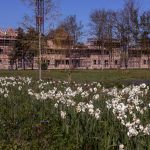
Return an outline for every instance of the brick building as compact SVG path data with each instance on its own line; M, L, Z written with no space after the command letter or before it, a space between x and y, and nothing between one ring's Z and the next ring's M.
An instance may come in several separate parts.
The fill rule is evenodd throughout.
M0 29L0 69L9 69L10 67L10 55L13 49L13 46L16 39L17 35L16 31L10 28L6 30L2 29Z
M71 46L72 40L67 34L63 33L65 31L61 31L61 36L59 36L57 32L47 40L47 45L44 49L43 53L42 54L42 61L48 64L48 69L67 69L71 68L78 69L108 69L112 68L116 69L135 68L150 68L149 46L144 47L141 43L138 47L129 47L125 53L122 49L122 46L118 40L114 39L110 41L106 39L103 43L95 41L92 39L89 40L87 44L83 45L79 45L76 47ZM10 56L11 52L13 49L13 45L16 39L17 35L17 33L12 29L9 29L5 30L0 30L0 69L8 69L12 67L14 69L16 68L15 64L11 67L10 60ZM34 67L32 66L35 69L39 68L38 67L38 57L34 57ZM17 68L19 69L23 69L22 62L21 60L17 60ZM26 69L31 69L31 65L30 63L26 63ZM56 33L57 37L55 39L55 35ZM63 34L65 37L64 39L62 36ZM69 38L69 43L68 41Z

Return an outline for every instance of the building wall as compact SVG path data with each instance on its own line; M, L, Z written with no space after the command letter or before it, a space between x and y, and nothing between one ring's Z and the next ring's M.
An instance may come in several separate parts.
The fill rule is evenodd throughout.
M102 55L90 54L90 56L88 57L82 57L70 58L65 56L67 55L63 54L56 54L52 53L54 54L47 54L42 56L43 61L48 63L48 69L67 69L71 68L80 69L120 69L125 69L121 67L121 55L116 54L109 56L111 55ZM131 69L134 68L148 68L148 56L143 55L140 57L132 57L128 58L128 64L127 68Z
M67 69L71 68L80 69L109 69L113 68L116 69L120 68L123 69L122 64L122 57L121 48L114 48L114 49L110 51L107 49L99 50L98 47L89 45L85 48L78 48L72 49L62 48L58 47L51 42L53 41L48 41L47 47L48 47L46 51L42 56L42 61L47 63L48 65L48 69ZM13 49L13 45L12 43L16 40L17 34L14 30L10 29L6 30L1 30L0 28L0 49L3 51L0 51L0 69L9 69L11 68L16 69L15 63L12 67L10 64L10 53L11 53ZM134 68L149 68L150 66L148 65L149 57L143 54L139 56L132 56L132 55L127 58L128 62L127 63L127 68L131 69ZM31 69L33 66L33 69L38 69L38 57L34 57L34 65L32 66L30 62L26 62L26 69ZM23 69L23 61L21 60L16 60L16 62L18 69Z
M63 54L45 54L43 55L42 56L42 60L48 64L48 69L67 69L71 68L80 69L113 69L111 68L117 69L122 68L121 65L121 57L118 55L111 55L113 56L107 55L96 55L90 54L90 56L88 57L80 57L74 58L76 57L70 58L65 56L67 55ZM127 68L131 69L134 68L148 68L148 56L143 55L140 57L130 57L128 60L128 64ZM9 60L9 56L6 54L0 54L0 59L2 62L0 61L0 69L9 69L10 67ZM38 69L38 57L35 57L34 60L34 69ZM21 61L18 61L18 69L22 69L23 67L21 66L23 66ZM31 69L31 66L26 64L26 69ZM15 69L15 66L13 66L13 69Z
M17 35L18 34L14 31L16 30L14 30L10 28L11 29L3 30L5 29L0 29L0 69L9 69L11 68L10 63L10 55L13 49L13 44L16 39Z

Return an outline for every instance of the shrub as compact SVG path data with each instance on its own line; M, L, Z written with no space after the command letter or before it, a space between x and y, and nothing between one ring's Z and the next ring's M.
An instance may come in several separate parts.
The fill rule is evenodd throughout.
M43 70L47 70L48 68L48 64L44 62L41 64L41 69Z

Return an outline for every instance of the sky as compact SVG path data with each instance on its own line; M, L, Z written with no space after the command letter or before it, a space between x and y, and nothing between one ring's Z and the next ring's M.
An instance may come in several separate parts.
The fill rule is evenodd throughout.
M62 19L69 15L76 15L78 20L83 22L84 25L87 26L89 22L89 15L92 10L97 9L108 9L117 10L122 8L123 4L123 0L53 0L55 1L59 11L61 14L61 15L54 24L58 23ZM7 28L9 27L16 28L21 25L21 23L25 14L29 14L29 16L32 12L31 8L30 8L22 3L21 0L1 0L0 7L0 28ZM150 9L150 0L139 0L139 4L142 10L147 10L149 7Z

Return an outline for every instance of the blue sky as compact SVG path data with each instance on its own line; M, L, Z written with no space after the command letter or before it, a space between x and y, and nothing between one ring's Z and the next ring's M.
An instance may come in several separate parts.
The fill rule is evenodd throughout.
M89 20L89 15L92 10L98 8L112 9L115 10L120 9L123 5L123 0L55 0L57 4L59 10L62 15L58 20L57 22L58 22L63 18L68 15L71 15L76 14L78 20L83 22L85 26L88 24ZM2 0L0 4L0 27L4 28L11 27L15 28L19 26L20 26L20 24L25 13L26 14L31 14L31 9L23 4L21 1L22 0ZM139 4L142 10L143 9L148 9L148 6L150 9L150 0L139 0Z

